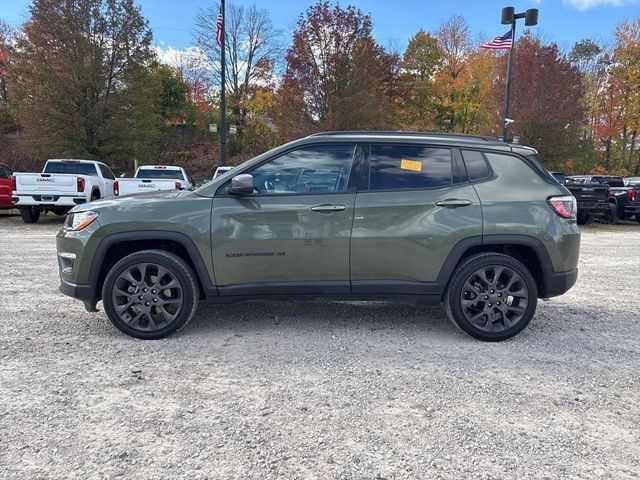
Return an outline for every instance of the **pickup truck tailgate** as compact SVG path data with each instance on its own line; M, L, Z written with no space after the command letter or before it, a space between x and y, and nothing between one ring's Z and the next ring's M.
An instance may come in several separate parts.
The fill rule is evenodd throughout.
M61 174L49 174L27 173L16 174L16 191L33 192L45 191L49 193L77 193L77 178L75 175Z

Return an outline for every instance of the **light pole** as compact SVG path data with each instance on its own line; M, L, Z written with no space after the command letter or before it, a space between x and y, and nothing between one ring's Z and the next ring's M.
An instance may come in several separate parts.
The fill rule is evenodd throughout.
M538 22L539 9L529 9L524 12L516 14L514 7L504 7L502 10L502 16L501 23L505 25L511 25L511 36L512 44L509 50L505 98L502 137L504 141L507 141L507 134L508 124L513 122L509 118L510 92L512 77L513 52L515 47L515 41L516 23L517 19L525 18L525 26L535 26Z

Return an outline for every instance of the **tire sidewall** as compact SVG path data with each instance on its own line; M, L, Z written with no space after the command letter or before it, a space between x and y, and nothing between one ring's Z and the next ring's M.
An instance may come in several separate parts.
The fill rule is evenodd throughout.
M527 268L520 262L511 257L501 254L487 254L475 258L462 265L454 276L447 292L447 307L450 311L454 322L460 329L474 337L486 341L501 341L513 337L527 327L536 311L538 290L535 280ZM506 266L516 271L525 282L529 293L528 304L522 319L515 325L503 332L485 332L472 325L464 315L460 301L462 290L467 279L477 270L492 265Z
M177 256L167 252L148 251L134 253L122 259L113 266L108 273L103 284L102 295L103 307L107 316L113 325L122 332L130 336L141 339L160 339L170 335L182 327L193 315L197 307L198 293L194 275L187 264ZM176 277L182 288L184 301L176 318L172 323L161 329L150 332L136 330L125 323L116 312L111 300L113 287L120 274L128 268L139 263L152 263L160 265L167 269Z

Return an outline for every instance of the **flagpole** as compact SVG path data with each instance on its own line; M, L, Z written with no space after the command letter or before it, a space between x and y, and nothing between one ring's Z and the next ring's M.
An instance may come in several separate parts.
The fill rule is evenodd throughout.
M508 56L508 61L506 85L504 108L504 112L502 136L503 140L507 142L507 135L508 125L507 121L509 113L510 99L510 93L512 77L512 73L513 53L515 45L516 21L515 17L511 23L511 39L512 41Z
M225 4L225 0L221 0L222 25L221 36L221 82L220 105L220 164L225 167L226 163L226 88L225 84L226 78L225 41L226 43L225 27L226 19Z

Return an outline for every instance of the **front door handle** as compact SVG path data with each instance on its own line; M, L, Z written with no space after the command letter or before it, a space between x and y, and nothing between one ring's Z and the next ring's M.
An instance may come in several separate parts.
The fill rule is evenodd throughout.
M339 204L324 204L320 205L313 206L309 209L314 212L325 213L330 213L335 212L342 211L346 210L346 206Z
M437 206L450 208L454 208L467 206L471 205L471 201L466 199L447 199L440 201L438 201L434 204Z

